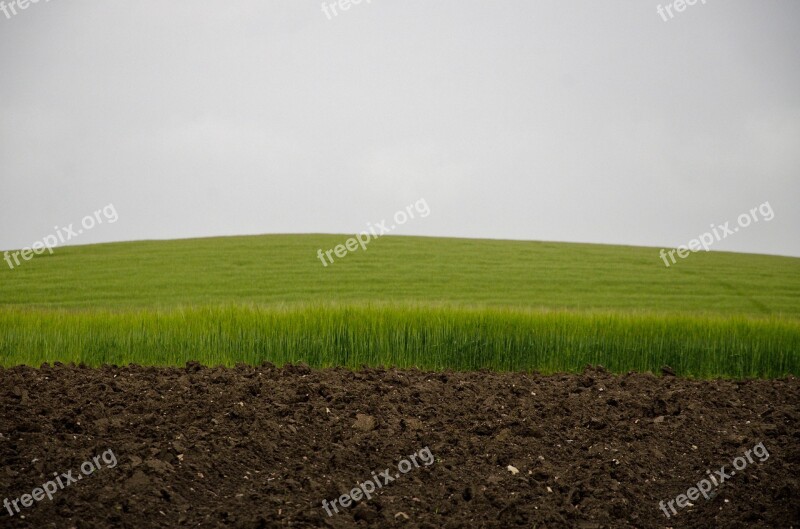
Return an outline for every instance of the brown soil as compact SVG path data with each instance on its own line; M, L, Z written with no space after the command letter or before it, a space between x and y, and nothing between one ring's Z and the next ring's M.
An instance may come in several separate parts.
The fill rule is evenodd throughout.
M588 369L581 375L470 373L428 373L412 370L311 370L303 366L212 368L191 364L183 368L88 368L61 366L0 368L0 498L16 499L60 473L79 473L81 462L112 449L118 466L102 469L11 516L1 507L0 526L9 528L288 527L550 528L657 527L735 528L800 526L800 385L797 378L749 381L697 381L644 374L612 375L600 369ZM705 471L727 466L761 441L771 456L763 462L755 461L695 502L667 520L657 503L671 500L705 477ZM387 467L395 475L399 461L428 446L436 463L412 469L375 493L373 497L328 518L321 500L333 500Z

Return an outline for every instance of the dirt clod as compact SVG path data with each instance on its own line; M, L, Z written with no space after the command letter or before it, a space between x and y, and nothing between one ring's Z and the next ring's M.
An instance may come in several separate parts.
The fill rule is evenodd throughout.
M362 431L367 432L372 431L375 427L376 422L374 417L367 415L358 413L355 421L353 424L353 428Z

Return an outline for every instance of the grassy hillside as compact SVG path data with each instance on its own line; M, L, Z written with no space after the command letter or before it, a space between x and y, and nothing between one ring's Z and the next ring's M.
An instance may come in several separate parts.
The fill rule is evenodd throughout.
M66 362L173 365L193 359L212 364L302 361L314 366L396 365L440 369L576 370L588 363L599 363L616 371L653 370L666 363L684 375L769 377L800 373L800 259L727 253L696 253L666 269L656 249L597 245L401 237L381 238L325 267L317 257L317 249L328 250L348 238L342 235L282 235L113 244L62 248L0 273L0 365Z
M224 304L347 303L376 302L532 308L701 313L756 316L800 316L800 259L794 258L713 252L695 253L667 269L654 248L578 244L385 236L325 267L315 255L345 241L346 235L273 235L152 242L137 242L58 248L52 256L45 253L12 270L0 263L0 305L75 308L142 308Z

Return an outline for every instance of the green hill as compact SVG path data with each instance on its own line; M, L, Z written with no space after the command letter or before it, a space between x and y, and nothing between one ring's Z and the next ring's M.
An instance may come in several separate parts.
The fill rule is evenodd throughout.
M0 362L5 365L50 361L173 364L196 358L208 363L308 361L311 365L413 365L432 368L574 370L591 361L615 370L658 369L663 362L694 376L776 376L798 372L800 341L800 258L714 252L697 252L667 268L655 248L536 242L410 237L382 237L324 266L317 255L345 242L348 235L270 235L165 241L148 241L59 248L0 272Z
M531 308L707 313L755 316L800 316L800 258L714 252L695 253L667 269L654 248L558 243L407 237L383 237L323 267L316 250L328 250L347 240L347 235L272 235L260 236L120 243L58 248L12 269L0 267L0 304L8 306L38 306L72 308L141 308L238 303L273 304L298 303L412 303Z

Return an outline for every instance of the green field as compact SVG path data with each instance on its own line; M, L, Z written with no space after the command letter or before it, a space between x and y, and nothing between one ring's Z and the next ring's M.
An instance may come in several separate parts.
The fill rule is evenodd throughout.
M557 243L385 236L325 267L316 255L345 241L348 235L275 235L166 241L152 241L57 248L14 269L0 268L0 364L56 362L172 365L195 359L210 364L306 362L313 366L395 365L428 368L574 371L591 362L616 371L652 370L666 363L685 376L772 377L800 373L800 258L714 252L696 253L666 269L655 248Z

